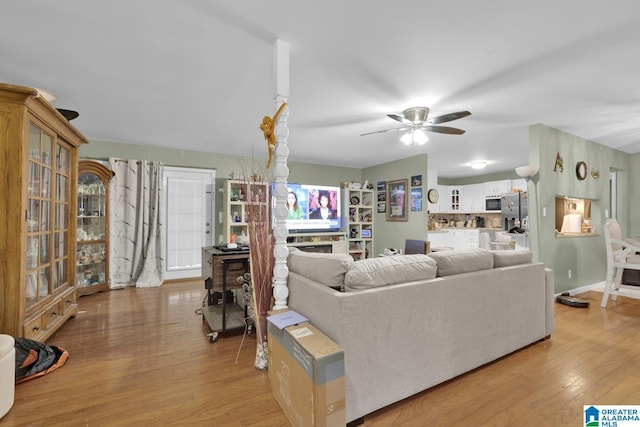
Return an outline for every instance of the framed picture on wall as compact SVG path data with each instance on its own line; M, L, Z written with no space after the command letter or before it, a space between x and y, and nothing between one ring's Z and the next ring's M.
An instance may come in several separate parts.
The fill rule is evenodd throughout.
M411 191L411 211L422 211L422 189L420 188L412 188Z
M387 206L386 217L387 221L408 221L407 213L408 197L409 197L408 190L408 179L400 179L402 180L388 181L387 184Z

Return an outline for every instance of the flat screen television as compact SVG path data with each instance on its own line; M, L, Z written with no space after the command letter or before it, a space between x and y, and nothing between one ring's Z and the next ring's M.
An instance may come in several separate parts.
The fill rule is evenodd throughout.
M341 200L341 187L309 184L298 184L288 183L286 199L287 218L286 222L289 233L335 232L341 230L342 223ZM271 189L273 212L275 212L275 183L272 183Z

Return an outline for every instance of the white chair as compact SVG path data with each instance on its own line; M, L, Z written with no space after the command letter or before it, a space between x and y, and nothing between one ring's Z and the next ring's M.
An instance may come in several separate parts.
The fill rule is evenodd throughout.
M601 307L605 308L610 294L614 301L618 295L622 295L633 298L640 298L640 288L632 286L626 286L622 283L622 276L625 269L636 270L640 270L640 243L632 239L622 238L619 225L615 219L608 219L604 227L604 233L606 249L607 265L607 269L605 287L603 297L601 303Z
M15 347L14 338L8 335L0 334L0 419L10 410L14 403L15 381Z

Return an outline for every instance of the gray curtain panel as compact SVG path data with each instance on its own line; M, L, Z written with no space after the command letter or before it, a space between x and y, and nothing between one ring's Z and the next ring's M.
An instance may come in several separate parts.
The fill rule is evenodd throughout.
M162 163L142 160L109 158L110 167L115 173L110 190L110 288L121 288L126 286L145 287L161 286L164 279L164 227L162 223L164 217L163 168Z

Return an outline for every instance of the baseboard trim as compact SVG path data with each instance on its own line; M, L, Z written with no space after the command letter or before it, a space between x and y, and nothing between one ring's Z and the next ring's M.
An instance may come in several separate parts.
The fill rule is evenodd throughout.
M572 295L578 294L589 291L604 291L605 281L600 281L602 282L597 282L592 284L583 286L558 293L555 294L556 298L559 295L563 292L569 292L571 296Z

